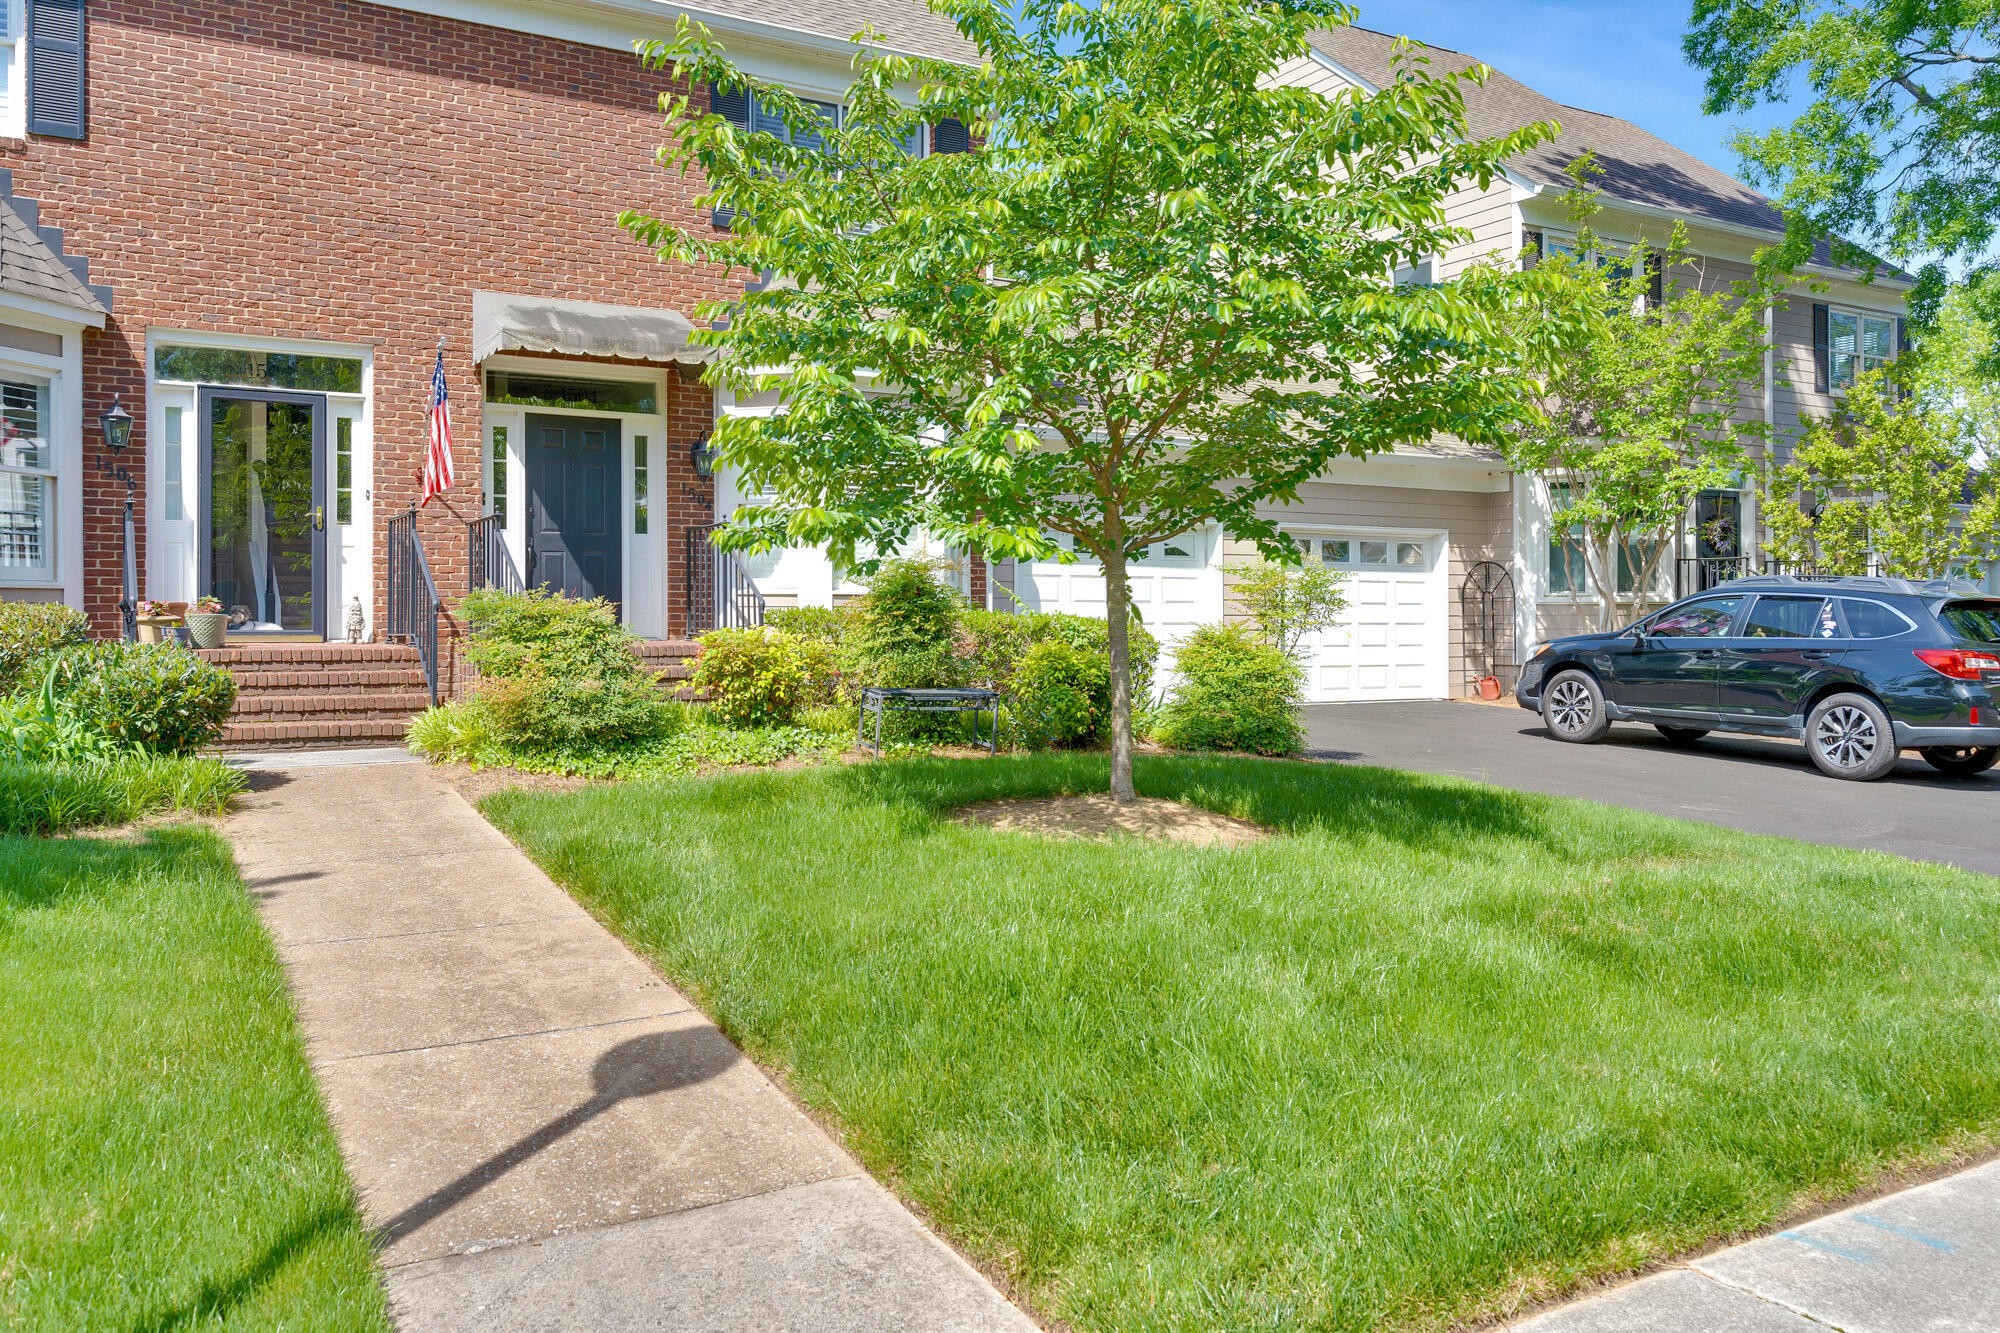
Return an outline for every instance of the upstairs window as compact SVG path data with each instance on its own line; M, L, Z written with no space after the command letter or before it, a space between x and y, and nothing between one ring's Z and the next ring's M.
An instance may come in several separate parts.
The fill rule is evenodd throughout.
M1897 318L1823 306L1825 313L1825 328L1822 342L1827 384L1831 391L1840 392L1850 388L1860 374L1885 368L1895 357L1900 339Z

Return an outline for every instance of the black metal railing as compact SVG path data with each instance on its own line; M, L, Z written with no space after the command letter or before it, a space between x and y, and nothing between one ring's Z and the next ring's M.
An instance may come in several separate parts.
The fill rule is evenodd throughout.
M486 516L468 523L468 590L492 588L511 593L523 592L525 584L506 544L504 526L501 515Z
M1706 591L1728 581L1747 577L1759 571L1749 556L1731 556L1727 557L1681 557L1676 561L1675 580L1675 598L1683 597Z
M735 555L714 545L713 536L723 525L718 523L692 527L686 533L685 583L686 603L686 635L691 638L715 628L752 628L764 625L767 610L765 599Z
M417 527L417 510L413 504L407 513L390 519L387 528L388 601L386 639L411 643L417 650L422 664L432 706L439 702L438 677L438 630L442 606Z

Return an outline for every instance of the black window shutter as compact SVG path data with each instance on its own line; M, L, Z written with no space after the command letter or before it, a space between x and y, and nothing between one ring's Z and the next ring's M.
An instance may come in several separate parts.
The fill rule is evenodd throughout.
M30 133L79 139L86 137L85 71L85 0L28 0L28 129Z
M737 128L747 130L751 121L751 95L748 87L726 87L720 84L710 84L710 98L712 110Z
M1912 350L1907 320L1900 316L1895 319L1895 348L1898 359L1906 355ZM1912 397L1912 391L1907 383L1898 383L1895 393L1900 400L1906 400Z
M932 152L936 154L956 154L970 152L969 132L963 122L955 118L947 118L937 122L932 128Z
M1813 328L1815 383L1816 393L1828 394L1831 387L1830 376L1829 315L1827 304L1813 303Z
M747 86L728 87L713 82L710 86L711 109L740 131L749 131L751 123L751 93ZM712 211L711 225L719 229L728 229L733 222L735 214L731 209L717 208Z
M1664 276L1662 256L1657 252L1649 252L1646 257L1648 284L1646 303L1648 310L1658 310L1664 303Z
M1544 243L1544 233L1537 229L1530 229L1523 232L1524 246L1520 262L1524 271L1536 267L1542 258Z

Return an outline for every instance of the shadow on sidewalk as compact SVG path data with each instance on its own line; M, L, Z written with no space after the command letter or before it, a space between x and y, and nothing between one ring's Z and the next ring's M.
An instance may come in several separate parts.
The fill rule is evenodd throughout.
M649 1034L620 1043L600 1056L592 1066L593 1097L544 1124L383 1224L374 1234L379 1249L400 1241L622 1102L691 1086L720 1075L743 1058L733 1045L705 1025L681 1031Z

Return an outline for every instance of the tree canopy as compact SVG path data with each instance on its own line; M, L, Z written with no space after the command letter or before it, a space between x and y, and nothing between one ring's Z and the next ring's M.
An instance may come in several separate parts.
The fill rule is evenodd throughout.
M1917 309L1926 320L1944 294L1948 263L1974 273L1993 268L2000 213L2000 0L1696 0L1684 49L1706 73L1706 109L1711 115L1744 112L1764 104L1802 104L1791 123L1763 132L1741 132L1734 142L1753 184L1773 189L1789 218L1788 258L1804 260L1817 237L1833 239L1837 256L1852 263L1866 259L1849 241L1872 247L1901 263L1925 262Z
M674 134L660 161L706 182L706 201L735 215L727 229L630 214L627 225L667 256L763 276L699 338L725 350L709 375L739 394L779 394L782 411L721 419L713 437L720 459L776 499L738 511L724 540L745 547L825 543L842 563L895 547L917 529L989 556L1096 561L1105 575L1114 673L1113 794L1130 795L1130 689L1125 654L1129 566L1157 542L1216 523L1283 559L1295 556L1272 511L1339 456L1363 456L1443 433L1495 441L1524 399L1520 343L1540 326L1521 317L1512 255L1439 284L1397 286L1392 277L1465 243L1444 214L1452 190L1495 182L1505 161L1552 132L1546 125L1481 140L1467 128L1462 89L1486 71L1440 74L1407 53L1383 91L1318 92L1272 76L1309 55L1308 33L1353 21L1353 8L1333 0L1104 0L1090 7L1057 0L929 0L977 49L965 63L891 55L861 41L838 120L741 70L698 23L646 52L696 89L748 90L763 126L781 121L787 133L750 132L705 109L699 91L663 98ZM972 152L908 153L925 125L968 126Z

